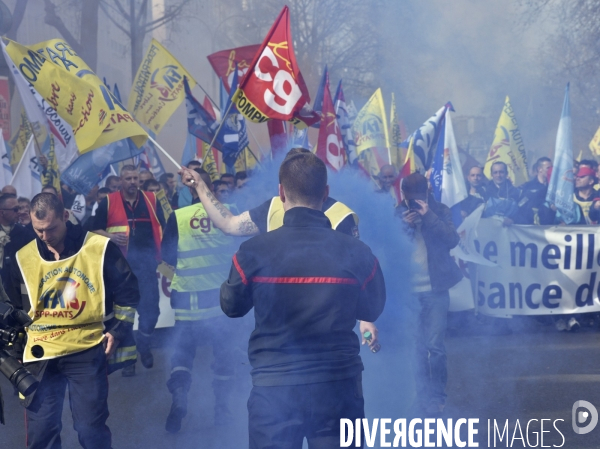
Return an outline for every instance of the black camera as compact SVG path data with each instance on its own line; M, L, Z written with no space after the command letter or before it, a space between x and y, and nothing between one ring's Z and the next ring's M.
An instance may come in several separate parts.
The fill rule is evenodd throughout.
M0 371L24 397L33 393L37 388L39 383L33 375L14 357L9 354L5 349L9 345L17 343L23 336L23 328L31 324L32 320L24 311L16 309L8 303L0 302Z

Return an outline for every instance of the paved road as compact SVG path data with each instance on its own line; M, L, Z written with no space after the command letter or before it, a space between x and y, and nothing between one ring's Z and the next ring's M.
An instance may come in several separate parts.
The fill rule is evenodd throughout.
M531 446L534 442L540 419L565 420L556 424L566 440L564 448L595 448L600 446L600 425L588 435L576 435L571 428L571 409L574 402L582 399L590 402L600 409L600 332L586 328L576 334L559 333L530 319L511 321L512 335L482 336L488 325L480 326L474 333L454 332L447 339L449 367L448 402L443 418L479 418L479 447L487 447L487 419L496 419L502 429L507 419L511 437L518 419L525 438L527 422L533 419L529 429ZM111 375L110 405L111 415L108 423L112 431L114 448L247 448L245 404L250 390L247 365L240 363L238 381L233 401L236 419L232 426L215 428L212 423L213 396L211 389L211 351L207 346L199 348L195 366L196 378L192 387L190 410L179 435L171 435L164 431L164 422L170 406L170 397L165 386L168 370L167 351L165 347L156 349L156 366L146 371L138 364L138 377L122 378L118 373ZM368 416L395 419L410 416L409 407L413 398L414 384L409 365L411 346L407 340L396 345L386 344L378 355L362 352L365 363L364 388ZM0 448L24 448L24 425L23 412L5 379L1 378L8 424L0 429ZM79 448L66 401L63 417L63 448ZM545 434L544 445L561 445L563 439L550 425L545 427L550 433ZM520 440L515 440L513 447L524 447ZM494 447L507 447L505 440Z

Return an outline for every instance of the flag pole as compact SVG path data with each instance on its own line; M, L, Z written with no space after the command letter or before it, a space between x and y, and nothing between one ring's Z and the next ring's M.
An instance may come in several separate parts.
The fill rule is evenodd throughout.
M169 154L167 152L152 136L148 135L148 139L169 159L176 167L179 171L182 168L180 164Z
M210 143L209 148L212 148L217 137L223 125L225 120L223 119L226 117L234 103L232 100L224 114L222 114L221 119L221 121Z
M194 81L199 88L203 91L206 96L213 104L220 113L221 109L208 93L202 86L200 83L198 83L194 78ZM262 147L255 136L251 129L247 128L249 132L252 136L255 141L261 152L261 154L265 154ZM257 160L258 163L258 160L254 154L252 152L252 156ZM259 164L260 166L260 161Z

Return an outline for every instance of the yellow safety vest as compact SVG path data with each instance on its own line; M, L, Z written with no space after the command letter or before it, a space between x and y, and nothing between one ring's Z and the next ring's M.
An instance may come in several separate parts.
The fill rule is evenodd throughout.
M23 357L24 363L55 358L83 351L102 343L103 337L105 310L105 296L103 274L103 266L104 256L109 239L91 232L86 235L85 241L79 252L68 258L56 261L45 261L39 253L35 239L16 253L16 259L24 280L31 307L29 313L33 323L26 329L28 338Z
M234 239L216 228L208 216L202 204L198 203L174 211L178 228L177 264L171 287L180 292L197 292L218 289L228 276L231 265L231 259L236 249L234 245Z
M589 213L593 203L593 201L589 200L579 200L575 194L574 194L573 198L575 203L579 205L581 207L585 220L587 224L590 224L591 222L589 218Z
M356 226L359 221L358 215L344 204L340 202L336 202L324 212L330 221L333 229L335 229L347 216L352 215ZM273 197L268 213L267 230L270 231L280 228L283 224L284 210L282 200L278 197Z

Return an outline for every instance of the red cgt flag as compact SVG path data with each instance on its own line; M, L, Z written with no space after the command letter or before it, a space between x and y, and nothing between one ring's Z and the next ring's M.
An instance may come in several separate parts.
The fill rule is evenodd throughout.
M316 155L326 163L332 170L339 171L344 166L346 161L343 141L340 128L337 120L329 87L329 79L327 76L324 88L322 114L318 137Z
M236 64L238 67L238 75L240 79L245 75L261 46L258 44L253 45L224 50L211 54L207 58L218 77L222 80L227 91L229 94Z
M321 117L309 107L310 97L296 61L290 27L288 6L284 7L266 36L234 96L236 105L239 111L250 120L256 123L263 123L270 119L289 121L299 128L303 128L317 122Z

